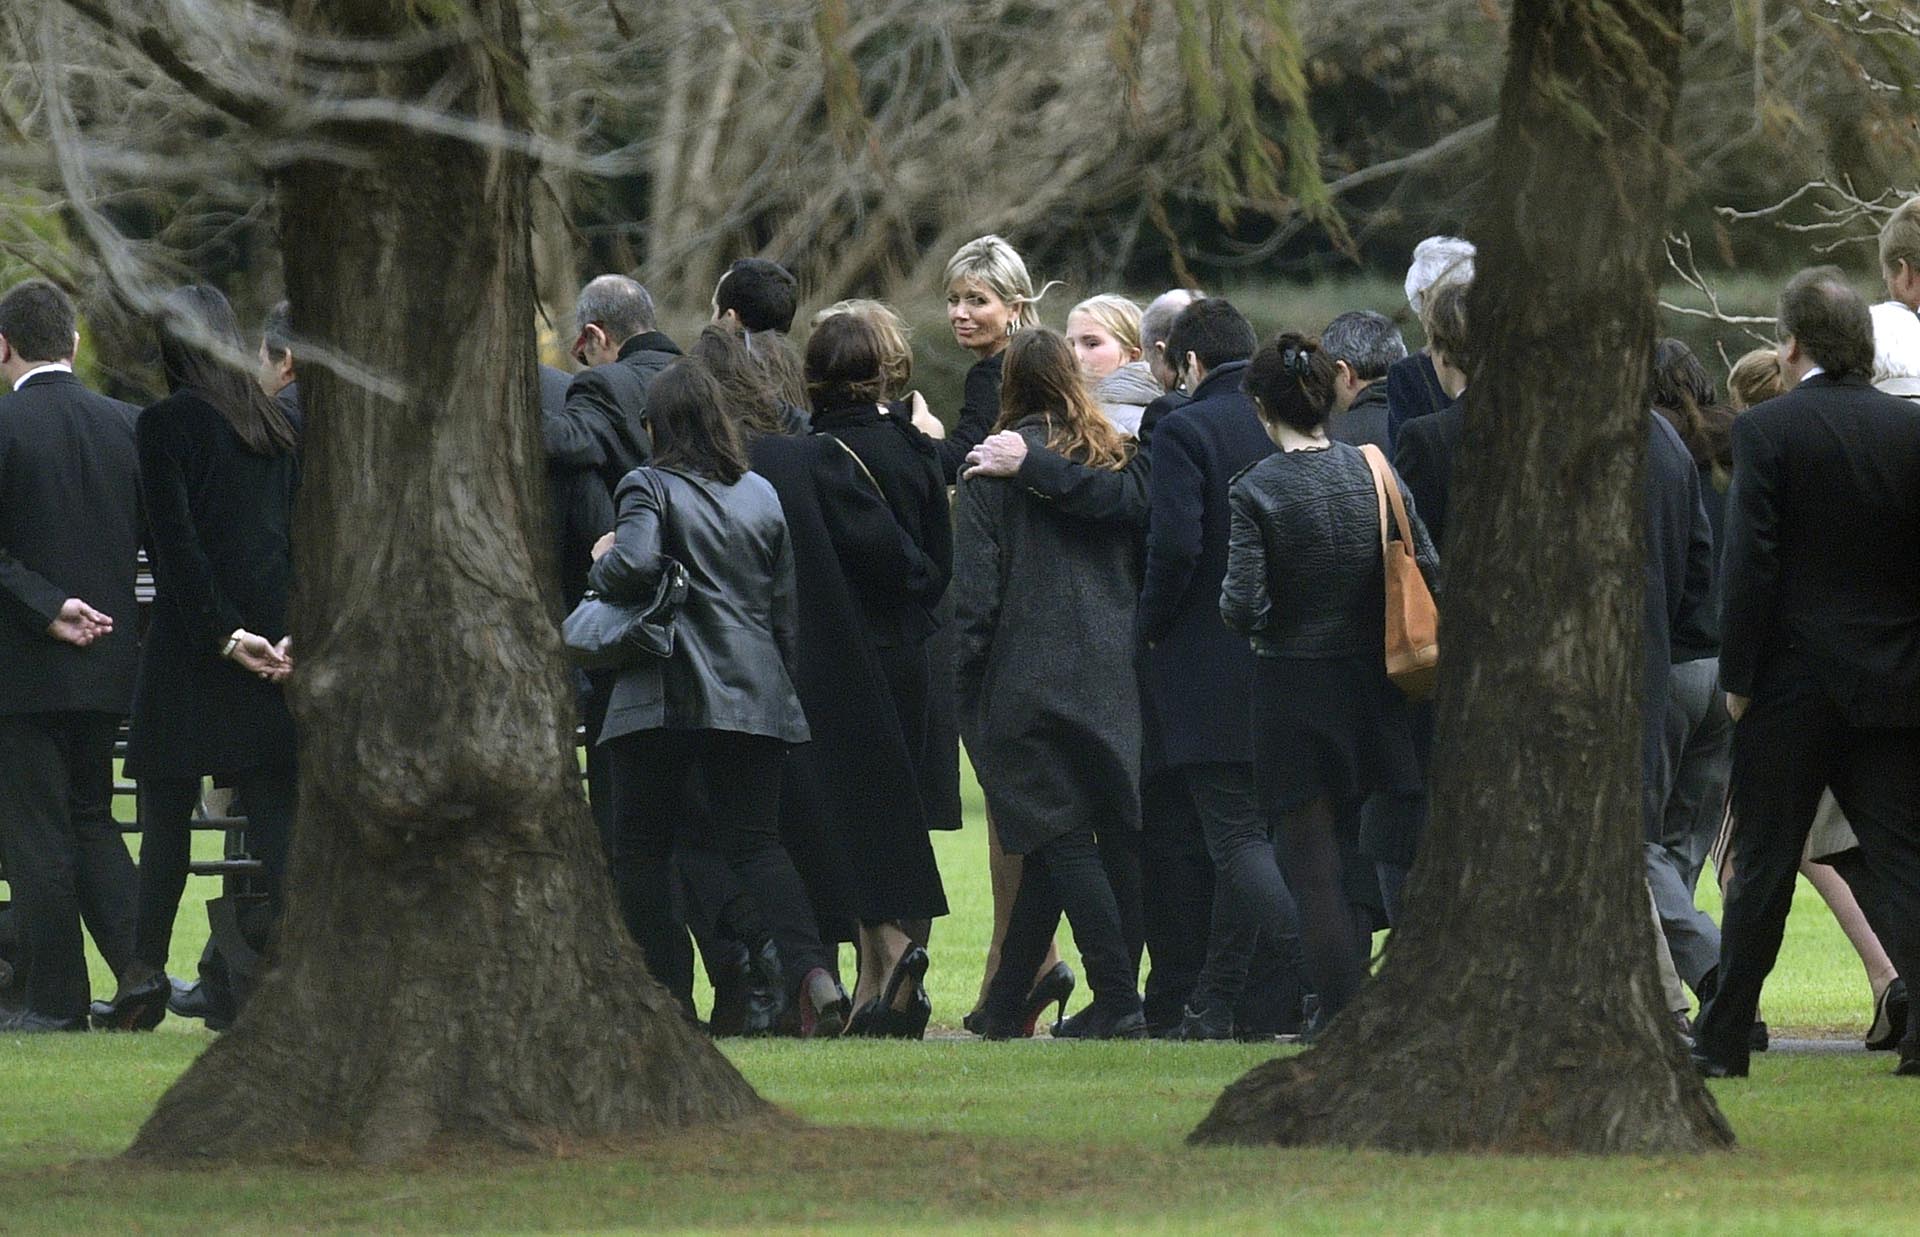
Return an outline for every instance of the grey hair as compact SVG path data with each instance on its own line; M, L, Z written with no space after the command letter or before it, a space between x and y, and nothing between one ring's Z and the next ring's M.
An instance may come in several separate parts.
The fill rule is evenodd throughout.
M634 336L654 329L656 323L654 302L646 288L637 281L624 275L610 274L597 277L584 286L576 302L576 330L582 330L589 324L598 324L616 346Z
M1198 289L1170 289L1154 299L1143 312L1140 327L1141 347L1150 353L1156 344L1163 343L1170 337L1173 325L1182 310L1195 301L1204 298L1206 294Z
M1390 365L1408 356L1407 348L1398 328L1384 315L1371 311L1351 311L1338 316L1321 332L1321 347L1333 362L1345 362L1359 381L1372 381L1384 377Z
M291 325L290 302L283 300L273 306L265 317L261 326L262 344L267 354L276 361L287 356L293 349L294 337Z

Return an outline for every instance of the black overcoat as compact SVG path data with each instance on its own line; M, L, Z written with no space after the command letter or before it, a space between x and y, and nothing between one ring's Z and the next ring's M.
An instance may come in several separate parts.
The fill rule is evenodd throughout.
M953 583L960 724L1005 851L1019 855L1083 827L1098 833L1139 826L1142 725L1133 661L1133 631L1138 572L1133 532L1120 522L1098 524L1065 515L1011 478L976 478L959 485ZM1045 422L1032 417L1018 427L1033 448L1046 443Z
M930 840L922 789L881 660L869 635L848 566L901 580L924 579L930 565L846 452L824 437L768 435L750 444L749 461L779 494L793 546L798 617L796 689L807 717L813 741L789 752L782 795L782 836L809 889L824 936L848 940L853 922L944 916L947 906Z
M295 731L280 685L269 684L220 653L230 634L238 627L276 642L286 635L293 505L300 478L298 454L258 455L249 450L219 411L192 389L182 389L141 412L136 429L156 595L136 686L126 767L130 776L227 777L259 768L292 765Z

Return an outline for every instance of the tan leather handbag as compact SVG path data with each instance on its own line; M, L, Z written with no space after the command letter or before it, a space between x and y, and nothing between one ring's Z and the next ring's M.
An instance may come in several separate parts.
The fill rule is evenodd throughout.
M1360 447L1371 469L1378 502L1380 533L1385 575L1385 665L1389 678L1411 699L1422 700L1432 695L1439 657L1437 606L1415 557L1409 519L1396 477L1382 452L1371 444Z

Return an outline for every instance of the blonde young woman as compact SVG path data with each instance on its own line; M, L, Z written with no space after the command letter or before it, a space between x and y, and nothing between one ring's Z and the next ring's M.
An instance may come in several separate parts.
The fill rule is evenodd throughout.
M1078 303L1068 315L1066 336L1072 348L1082 376L1102 412L1124 433L1137 437L1145 408L1164 393L1143 356L1141 337L1142 310L1128 298L1114 294L1100 294Z
M1037 293L1023 258L1002 237L989 234L963 244L948 262L945 273L947 316L955 341L977 358L965 378L962 405L955 425L938 445L945 482L954 484L969 452L989 434L999 418L1003 355L1015 332L1040 325L1036 305L1051 284ZM990 809L988 831L994 926L978 1001L983 1005L999 959L1020 877L1021 859L1003 853ZM1057 947L1049 945L1032 993L1042 1004L1067 998L1074 986L1073 972L1059 961ZM970 1030L979 1027L979 1006L962 1021Z

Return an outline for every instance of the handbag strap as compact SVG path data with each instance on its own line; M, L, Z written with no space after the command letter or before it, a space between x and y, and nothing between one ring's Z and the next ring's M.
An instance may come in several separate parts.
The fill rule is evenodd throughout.
M839 446L853 461L884 501L886 497L876 478L860 456L845 442L829 432L821 431L820 435Z
M1377 500L1380 541L1384 562L1389 549L1389 527L1388 490L1398 488L1389 485L1387 476L1388 466L1383 453L1373 444L1361 444L1360 449L1368 464L1371 473Z

